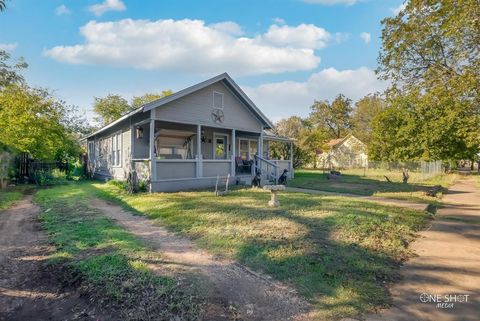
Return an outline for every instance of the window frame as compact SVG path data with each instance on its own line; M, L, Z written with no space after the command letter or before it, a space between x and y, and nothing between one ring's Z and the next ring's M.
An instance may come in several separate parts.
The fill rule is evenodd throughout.
M117 167L122 167L122 142L123 144L122 137L122 131L114 133L111 137L112 141L111 154L112 164L112 168L113 167L119 168Z
M224 93L216 91L213 91L213 96L212 105L214 109L218 109L223 110L224 108ZM215 106L215 96L216 94L221 95L221 107L219 107Z
M213 133L212 150L212 159L217 160L229 160L231 155L230 148L230 138L229 134L225 133L215 132ZM225 153L225 158L217 158L216 151L216 141L217 137L222 138L222 136L225 140L225 144L226 148Z

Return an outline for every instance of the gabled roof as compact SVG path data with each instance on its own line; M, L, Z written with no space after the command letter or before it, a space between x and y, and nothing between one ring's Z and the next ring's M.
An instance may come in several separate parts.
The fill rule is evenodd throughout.
M337 146L338 145L343 142L346 138L340 138L336 139L333 139L328 142L327 143L328 146L333 147Z
M273 128L273 125L270 121L250 99L243 91L227 73L223 73L219 75L209 79L202 82L179 91L171 95L167 96L146 104L143 106L144 111L148 111L152 109L156 108L180 98L202 89L215 83L222 81L232 92L235 95L246 105L255 116L257 116L267 128Z
M243 91L227 73L223 73L217 76L216 76L197 84L184 89L172 94L143 105L93 133L83 138L82 140L86 139L102 132L107 129L136 114L142 112L146 112L161 106L211 85L218 82L222 81L241 102L261 121L266 129L275 127L271 122L250 99Z
M365 145L364 143L357 138L352 134L349 134L343 138L333 139L326 143L329 147L333 148L341 144L350 138L352 138L363 145Z

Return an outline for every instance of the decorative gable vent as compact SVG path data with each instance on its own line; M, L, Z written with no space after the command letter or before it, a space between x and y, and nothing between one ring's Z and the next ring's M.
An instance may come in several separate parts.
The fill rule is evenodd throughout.
M224 105L224 97L223 93L213 91L213 108L218 109L223 109Z

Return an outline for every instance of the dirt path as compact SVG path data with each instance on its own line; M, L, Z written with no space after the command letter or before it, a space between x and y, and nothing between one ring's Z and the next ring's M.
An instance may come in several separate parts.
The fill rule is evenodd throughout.
M413 250L419 255L406 263L402 268L403 280L391 289L394 307L377 315L366 316L368 321L380 320L429 320L434 321L479 320L480 312L480 192L475 186L475 182L469 179L457 182L443 198L449 205L439 209L436 218L429 229L421 233L421 238L412 245ZM431 302L438 294L444 305L437 306L438 302ZM450 302L446 302L445 295L452 295L448 298Z
M206 252L199 249L187 239L175 235L164 228L154 224L147 218L133 215L119 206L97 199L90 204L102 211L109 217L115 220L131 233L141 238L154 248L161 252L162 256L171 264L179 265L191 272L203 274L210 285L211 291L207 296L213 301L224 300L231 303L238 311L241 319L246 320L307 320L308 304L297 296L291 288L271 280L266 277L253 272L234 262L217 258Z
M102 316L98 315L90 305L73 290L65 287L58 278L61 273L50 265L45 264L45 259L50 250L46 243L47 238L41 231L37 216L40 209L31 202L32 196L28 195L4 212L0 211L0 320L25 320L109 320Z
M409 208L423 211L427 210L428 204L403 200L391 199L380 197L372 196L368 196L346 193L342 193L325 191L292 187L287 187L287 191L294 192L298 192L310 194L322 195L341 196L367 200L386 205L393 205L399 207Z

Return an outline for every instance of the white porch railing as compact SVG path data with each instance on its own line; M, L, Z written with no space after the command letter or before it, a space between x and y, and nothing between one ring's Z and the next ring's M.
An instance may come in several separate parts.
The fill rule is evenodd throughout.
M207 159L195 159L155 159L155 167L156 177L151 180L156 181L182 179L209 178L228 175L233 176L237 174L231 172L235 167L234 160L224 159L219 160ZM268 160L262 157L256 155L251 168L251 174L253 177L258 170L261 174L262 178L274 183L276 183L283 170L288 169L290 178L293 171L291 161L287 160ZM143 172L148 170L148 161L142 160L134 161L136 167L142 167Z
M272 161L263 158L255 154L255 158L252 175L255 175L255 173L259 172L262 177L276 184L279 176L279 169L277 165Z

